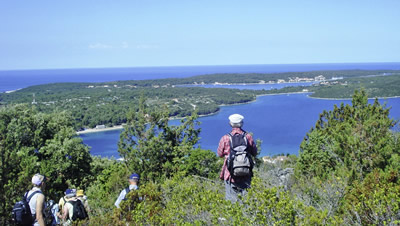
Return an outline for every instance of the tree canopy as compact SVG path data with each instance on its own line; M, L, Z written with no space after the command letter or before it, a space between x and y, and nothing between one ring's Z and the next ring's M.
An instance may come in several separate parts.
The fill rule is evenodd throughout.
M6 220L10 218L10 210L18 197L19 199L25 191L31 188L31 178L36 173L40 173L49 178L49 182L46 187L47 195L53 199L62 195L64 190L70 185L79 187L84 185L90 174L90 164L92 159L87 146L83 144L81 139L77 137L72 125L73 120L68 114L64 112L48 114L40 113L35 109L24 105L18 105L13 107L0 109L0 180L2 185L0 187L0 224L5 224Z
M390 109L376 101L368 103L366 90L354 92L352 105L334 106L334 110L322 112L316 124L303 140L298 158L291 155L280 163L264 163L258 159L251 186L246 195L239 197L240 202L232 203L224 199L224 183L217 178L223 162L215 153L196 147L200 130L195 112L175 126L169 125L168 118L170 114L166 105L153 108L148 100L143 97L127 111L125 131L121 134L118 151L124 160L107 159L90 156L89 150L76 135L72 126L74 120L68 112L43 113L28 105L18 105L0 109L0 225L12 224L10 215L13 204L29 189L32 175L36 173L43 174L50 178L44 192L48 199L58 200L66 188L84 189L91 207L90 218L75 224L104 225L171 225L204 224L239 225L243 224L262 225L400 225L400 174L400 149L399 134L393 130L398 123L389 117ZM114 203L121 190L127 186L127 176L133 172L141 174L140 188L129 193L126 200L121 203L121 208L115 208ZM295 174L290 174L295 168Z
M399 150L396 147L393 132L390 130L398 123L389 117L389 110L376 99L373 104L369 104L365 90L355 92L351 106L343 104L339 107L335 105L333 110L329 112L325 111L321 114L319 119L316 124L306 136L300 146L300 151L298 163L298 169L300 174L323 177L325 175L342 167L352 173L354 178L362 178L376 168L384 169L390 164L393 154L399 154Z
M199 139L200 128L198 127L199 123L196 119L198 117L196 113L181 120L181 124L177 126L171 126L168 124L169 120L169 113L166 107L157 111L151 110L146 104L145 98L143 96L137 108L130 111L128 115L128 120L120 136L119 148L118 150L128 168L133 172L140 172L143 178L153 180L163 178L168 178L175 174L185 171L188 173L196 171L201 175L200 168L189 167L193 164L192 160L200 160L192 155L197 156L200 149L194 149Z

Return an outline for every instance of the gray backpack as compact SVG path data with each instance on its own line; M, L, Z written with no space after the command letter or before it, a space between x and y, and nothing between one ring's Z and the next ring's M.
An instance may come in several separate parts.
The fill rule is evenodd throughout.
M252 171L254 163L251 156L249 152L249 147L248 142L246 136L246 131L242 134L233 134L229 133L230 141L230 153L227 159L227 167L229 172L232 177L252 176Z

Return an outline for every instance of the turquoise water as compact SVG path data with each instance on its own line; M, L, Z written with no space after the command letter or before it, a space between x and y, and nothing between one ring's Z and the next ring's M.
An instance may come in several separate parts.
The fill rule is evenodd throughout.
M220 112L211 116L203 117L199 118L201 131L199 144L201 148L216 151L220 137L229 132L228 117L230 114L237 113L242 114L245 118L245 123L243 127L246 131L254 133L254 138L262 140L262 145L261 156L285 153L294 154L298 154L299 146L305 135L316 122L320 114L324 110L332 110L335 104L339 105L342 101L346 104L351 104L350 100L326 100L309 98L307 93L299 94L271 95L258 97L257 101L246 104L229 106L222 107ZM84 142L92 147L92 155L111 156L118 158L117 145L119 138L119 129L114 131L102 132L82 135ZM390 114L391 118L400 119L400 98L393 98L385 100L381 100L381 103L387 102L387 105L392 107ZM175 120L172 124L179 123Z

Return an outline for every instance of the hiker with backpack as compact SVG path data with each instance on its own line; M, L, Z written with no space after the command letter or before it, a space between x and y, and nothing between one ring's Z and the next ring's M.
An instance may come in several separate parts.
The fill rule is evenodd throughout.
M132 190L136 190L139 188L138 186L140 178L140 177L138 174L134 173L130 175L128 179L129 183L129 187L126 188L121 191L119 196L115 203L115 206L118 208L120 208L120 205L121 201L126 199L126 195Z
M58 217L65 223L62 225L71 225L73 221L79 220L82 219L86 219L88 216L83 204L76 196L76 190L74 189L67 189L65 192L65 202L63 206L62 213L62 214L58 213Z
M44 216L43 212L45 208L45 197L42 191L45 189L45 185L46 177L40 174L35 174L32 178L32 182L33 188L29 191L26 192L22 200L16 203L13 209L12 213L15 224L20 225L26 225L45 226Z
M235 203L238 199L238 195L245 195L246 189L250 187L252 175L253 175L252 171L254 164L253 158L257 156L257 148L252 136L242 129L244 117L239 114L234 114L229 116L229 123L232 128L231 132L223 136L220 140L217 152L218 156L225 159L219 178L225 181L225 192L226 190L225 198Z
M70 190L68 189L64 192L64 196L60 198L59 203L58 201L59 212L61 213L57 214L57 217L60 219L60 217L58 217L58 216L62 216L63 214L64 204L65 204L67 199L71 197L69 197L67 196L66 191ZM76 192L76 189L71 189L71 192L74 193ZM71 194L68 195L71 196Z
M84 191L82 190L77 190L76 197L77 195L77 199L79 199L83 204L87 213L90 213L90 208L88 203L87 196L84 195Z
M35 174L32 178L32 182L33 188L28 192L27 196L31 197L28 203L29 203L31 214L35 216L34 224L32 225L37 226L43 226L45 225L44 216L43 212L45 208L45 197L43 193L42 192L45 188L46 177L40 174Z

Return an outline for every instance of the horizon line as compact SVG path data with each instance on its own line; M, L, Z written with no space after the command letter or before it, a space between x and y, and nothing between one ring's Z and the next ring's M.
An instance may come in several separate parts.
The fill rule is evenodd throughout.
M399 63L400 65L400 61L395 63L395 61L393 62L353 62L321 63L285 63L263 64L226 64L204 65L174 65L166 66L168 65L162 66L132 66L110 67L82 67L60 68L42 68L20 69L0 69L1 72L14 71L34 71L57 70L83 70L106 69L122 69L145 68L160 68L183 67L213 67L236 66L248 66L279 65L323 65L346 64L395 64Z

